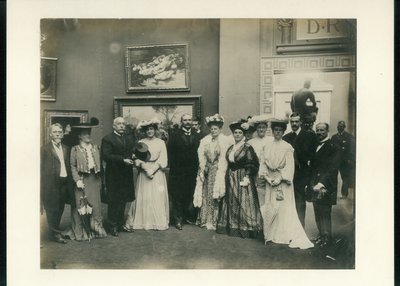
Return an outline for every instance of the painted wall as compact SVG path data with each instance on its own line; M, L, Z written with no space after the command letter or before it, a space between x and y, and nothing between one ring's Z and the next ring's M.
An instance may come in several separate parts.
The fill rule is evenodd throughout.
M41 31L46 37L42 44L42 56L58 58L57 79L57 102L41 102L41 115L45 109L74 110L89 110L89 116L94 116L100 119L100 128L93 129L92 134L94 141L100 143L101 137L112 131L113 109L113 96L135 96L135 94L125 94L125 72L124 67L125 47L143 44L152 44L190 42L191 91L186 93L202 95L203 115L215 114L218 110L219 70L219 20L175 20L161 19L123 20L106 19L104 20L79 20L76 24L72 21L54 20L42 20Z
M221 34L220 43L220 78L219 91L220 113L224 116L226 123L223 132L230 135L229 127L229 123L235 120L259 113L259 104L260 58L260 27L259 20L235 19L222 19L220 22L220 30Z

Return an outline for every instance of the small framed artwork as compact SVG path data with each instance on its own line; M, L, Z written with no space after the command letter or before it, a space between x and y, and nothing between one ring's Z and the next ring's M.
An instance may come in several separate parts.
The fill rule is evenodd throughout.
M71 131L71 126L75 125L80 123L87 122L88 118L88 110L44 110L44 130L43 134L44 138L43 142L46 143L50 142L49 133L49 127L53 124L58 123L62 125L64 132L64 136L68 135Z
M120 116L124 118L127 125L131 126L132 129L136 128L138 122L142 120L149 120L156 117L161 121L164 128L168 130L175 128L180 124L181 116L186 113L193 115L191 116L201 118L201 95L176 95L172 96L168 95L162 96L156 96L152 96L124 97L114 97L114 113L115 117Z
M40 96L41 100L46 101L56 101L56 87L57 65L57 58L41 57L41 66L40 70L41 74L40 81Z
M125 66L126 72L126 91L129 93L133 92L176 91L186 91L190 90L190 76L189 53L189 43L182 43L180 44L145 45L126 47L126 62Z

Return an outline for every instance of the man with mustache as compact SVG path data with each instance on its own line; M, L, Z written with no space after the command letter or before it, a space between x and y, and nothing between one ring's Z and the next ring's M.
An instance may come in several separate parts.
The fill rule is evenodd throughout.
M181 118L181 127L177 131L173 133L168 144L168 159L170 167L169 180L169 185L168 189L170 193L173 207L173 215L175 223L175 227L179 230L182 230L182 225L185 219L189 223L194 223L196 219L196 216L194 208L192 204L194 191L196 183L196 178L199 164L197 152L200 143L201 135L192 129L192 116L188 114L184 114Z
M105 174L105 183L107 192L108 208L108 218L110 225L110 232L112 235L117 237L119 231L133 232L131 230L124 228L125 219L124 214L126 203L134 200L135 196L133 178L133 170L132 168L134 164L132 154L135 143L135 139L125 133L125 120L121 117L116 117L113 122L113 132L102 139L101 150L102 160L106 161Z

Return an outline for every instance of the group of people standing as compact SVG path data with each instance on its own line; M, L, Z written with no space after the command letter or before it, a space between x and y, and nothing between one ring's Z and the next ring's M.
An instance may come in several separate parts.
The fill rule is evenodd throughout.
M114 119L112 133L104 137L100 148L91 142L90 132L99 122L83 123L74 127L80 143L70 149L62 143L63 135L62 125L55 124L50 127L51 142L42 148L42 200L52 238L57 242L66 243L65 237L80 240L106 236L101 213L101 188L107 196L109 233L116 237L120 231L131 232L137 229L167 230L170 222L170 204L172 208L173 223L178 230L182 230L184 223L195 224L218 233L245 238L264 238L265 242L285 243L291 247L304 249L313 247L304 230L306 200L313 202L316 221L320 235L315 242L322 246L327 245L331 238L331 208L336 202L337 174L346 147L338 147L344 140L342 134L337 143L328 138L329 124L323 123L316 124L316 133L312 129L312 123L294 113L290 118L292 132L284 136L288 121L269 118L259 115L232 122L229 126L233 136L227 136L221 133L224 119L219 113L205 118L210 133L206 136L192 127L192 115L184 114L181 118L181 127L169 136L167 143L156 135L161 122L157 118L140 122L136 128L144 137L138 142L134 136L125 134L125 120L120 117ZM68 232L59 230L60 219L64 208L64 203L71 203L71 228ZM91 211L90 228L86 226L80 211L84 200L90 204ZM126 202L133 202L126 218L124 213ZM133 166L139 171L134 183ZM267 136L269 126L272 134ZM346 192L342 189L342 195L347 196Z

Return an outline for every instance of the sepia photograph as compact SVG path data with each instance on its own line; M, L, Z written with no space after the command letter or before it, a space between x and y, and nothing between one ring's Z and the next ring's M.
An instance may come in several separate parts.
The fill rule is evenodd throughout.
M357 21L353 19L41 19L41 56L58 58L57 102L41 102L46 122L43 126L46 138L41 153L41 222L40 265L42 269L355 269L356 183L356 63ZM68 113L49 113L52 108L62 110L67 107L88 112L75 114L74 121L65 119ZM124 95L124 67L128 86ZM172 38L181 44L167 44ZM189 68L191 87L188 94ZM177 89L187 90L181 94L176 93ZM164 91L156 94L147 91Z
M367 4L342 0L323 3L313 0L261 1L141 1L40 1L30 2L10 0L7 7L7 285L131 284L146 285L328 285L392 285L394 270L393 233L393 47L392 6L389 1L371 0Z

